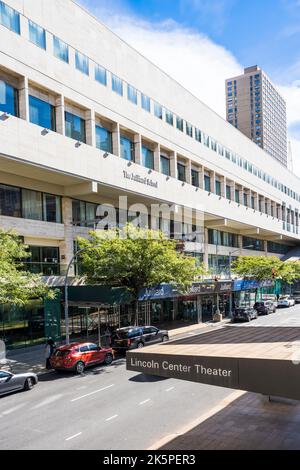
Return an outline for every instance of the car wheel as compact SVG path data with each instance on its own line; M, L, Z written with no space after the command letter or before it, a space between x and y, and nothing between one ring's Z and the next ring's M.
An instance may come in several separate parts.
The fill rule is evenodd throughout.
M162 341L162 342L166 342L169 341L169 337L167 336L163 336Z
M34 387L35 383L34 379L31 377L30 377L26 379L24 386L24 390L26 391L30 390Z
M104 363L107 365L110 365L113 361L113 355L111 354L107 354L105 357Z
M144 347L144 344L141 342L140 341L137 345L137 348L140 349Z
M85 364L81 361L77 363L75 367L75 370L77 374L82 374L84 372L85 368Z

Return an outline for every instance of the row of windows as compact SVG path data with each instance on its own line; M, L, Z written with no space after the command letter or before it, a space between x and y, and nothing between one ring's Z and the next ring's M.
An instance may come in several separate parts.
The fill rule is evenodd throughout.
M61 200L60 196L53 195L32 190L12 186L3 184L0 184L0 215L50 222L61 223L62 219L61 214Z
M238 235L227 232L225 232L217 230L209 229L208 232L208 243L214 245L218 246L218 245L222 246L231 247L238 247Z
M176 128L183 132L185 127L186 134L192 137L194 136L197 141L202 142L207 146L216 151L218 146L220 155L224 155L225 149L221 144L217 144L211 137L204 134L197 128L177 116L164 108L159 104L154 101L154 115L162 120L165 113L165 121L173 127L176 122ZM248 165L248 171L272 185L277 189L300 202L300 195L295 192L256 167L246 160L236 155L232 159L232 163L244 162L240 166L244 168ZM20 34L20 14L0 1L0 20L3 25ZM30 40L42 48L46 48L45 39L45 30L29 20ZM69 63L69 46L63 41L53 35L53 50L56 57L68 63ZM89 58L78 51L75 51L75 67L87 75L89 75ZM107 73L106 69L95 63L95 79L103 85L107 85ZM123 96L124 81L112 73L112 90ZM127 88L127 96L130 101L137 105L137 99L138 91L128 83ZM146 111L151 112L151 99L141 92L141 105ZM264 179L261 175L265 175ZM228 152L233 155L231 151Z

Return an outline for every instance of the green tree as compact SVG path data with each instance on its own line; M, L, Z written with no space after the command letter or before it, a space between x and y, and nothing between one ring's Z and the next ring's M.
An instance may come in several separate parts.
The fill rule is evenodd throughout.
M163 232L140 228L128 224L125 228L98 232L90 232L90 239L78 238L79 248L91 248L81 254L80 258L87 283L126 287L132 293L137 313L138 295L141 289L145 287L153 287L163 283L171 283L181 292L186 292L195 279L205 273L204 266L196 267L195 259L176 252L176 242L165 238Z
M20 306L26 305L30 299L40 297L55 298L56 292L48 288L42 281L41 276L32 274L24 270L22 261L31 256L27 246L23 244L17 234L0 230L0 303L7 304L12 304Z

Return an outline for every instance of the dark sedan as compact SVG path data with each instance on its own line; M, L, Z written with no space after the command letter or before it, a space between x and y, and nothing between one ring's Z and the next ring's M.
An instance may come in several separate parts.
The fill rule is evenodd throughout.
M112 337L112 348L116 351L120 352L132 349L142 348L148 345L163 342L170 340L169 339L168 331L159 329L152 326L136 327L127 327L116 330Z
M3 395L22 390L29 390L33 388L33 386L37 384L38 380L36 374L32 373L16 374L12 374L11 372L0 370L0 396Z
M234 310L232 317L232 321L234 322L241 321L245 321L249 322L253 319L257 319L258 315L257 311L250 307L239 307Z
M254 304L254 309L257 311L258 315L268 315L276 312L276 308L275 304L271 301L259 301Z

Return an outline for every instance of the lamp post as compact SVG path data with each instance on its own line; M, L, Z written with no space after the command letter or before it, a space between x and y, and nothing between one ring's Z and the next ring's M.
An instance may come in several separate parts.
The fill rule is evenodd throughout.
M74 261L77 257L80 254L86 251L97 248L101 245L96 245L91 247L87 247L77 250L76 252L72 257L69 263L68 264L65 276L64 285L64 290L65 304L64 308L65 318L66 340L66 344L69 344L70 338L69 329L69 325L68 304L68 278L70 269Z
M234 253L239 252L244 249L250 249L254 247L254 245L250 245L248 246L242 247L236 250L229 252L229 279L232 280L232 274L231 270L232 256ZM232 292L230 293L229 302L229 316L231 319L232 315Z

